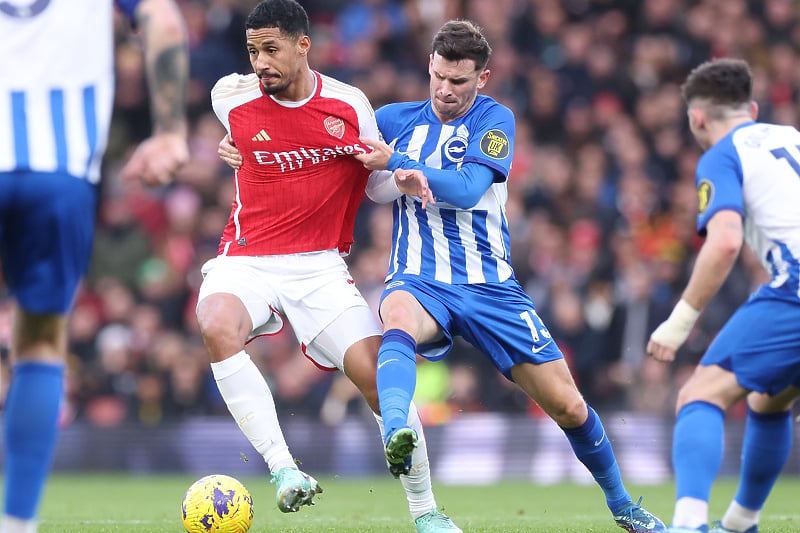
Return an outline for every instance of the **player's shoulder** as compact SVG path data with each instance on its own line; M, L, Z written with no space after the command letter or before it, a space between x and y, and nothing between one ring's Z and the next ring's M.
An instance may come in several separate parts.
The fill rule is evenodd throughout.
M760 122L750 122L736 128L730 135L733 144L738 148L761 148L765 146L781 145L787 143L796 143L800 132L793 126Z
M476 98L475 102L473 105L473 110L480 112L480 114L485 115L490 114L512 120L514 119L514 113L509 107L499 102L490 96L479 94Z
M401 117L406 117L417 113L423 110L430 104L430 100L424 101L396 102L386 104L380 107L376 112L376 116L386 119Z
M332 98L340 100L360 110L368 110L370 114L373 112L371 103L363 91L355 86L319 72L319 74L322 86L320 91L320 95L327 98Z
M260 83L258 78L254 73L246 74L232 73L221 78L216 82L211 91L211 97L213 101L239 96L258 89Z

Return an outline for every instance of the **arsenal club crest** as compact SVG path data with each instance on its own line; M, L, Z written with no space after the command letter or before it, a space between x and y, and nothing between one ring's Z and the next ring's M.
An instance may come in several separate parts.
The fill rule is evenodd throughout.
M339 139L343 138L345 130L345 124L342 118L332 116L328 116L324 121L324 125L329 134Z

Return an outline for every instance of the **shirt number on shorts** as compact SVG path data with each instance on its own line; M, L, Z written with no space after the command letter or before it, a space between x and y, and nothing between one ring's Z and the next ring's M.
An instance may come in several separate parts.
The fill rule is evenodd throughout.
M540 351L536 348L536 344L540 342L543 336L549 342L551 335L549 331L545 326L535 310L532 309L522 312L519 316L527 325L530 331L533 342L532 350L536 352Z

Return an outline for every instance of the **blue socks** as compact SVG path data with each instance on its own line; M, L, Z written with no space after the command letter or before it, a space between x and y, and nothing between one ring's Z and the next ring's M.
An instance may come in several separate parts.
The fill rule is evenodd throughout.
M4 442L6 454L5 462L4 513L25 520L35 518L48 476L56 443L58 418L63 389L64 365L35 362L25 362L15 365L4 411Z
M407 333L398 329L391 329L384 332L378 356L377 379L377 386L381 412L384 423L385 432L384 439L396 429L407 425L409 407L414 394L416 383L416 341Z
M792 447L793 431L790 411L767 414L756 413L748 408L742 455L741 474L735 501L745 508L752 510L761 510L768 496L788 458Z
M561 428L565 433L576 456L587 468L605 493L607 505L613 514L617 514L626 504L632 501L622 482L621 475L609 440L599 417L592 407L588 406L588 417L584 424L575 428Z
M683 406L678 414L674 429L672 459L676 482L676 499L690 497L704 501L709 501L711 489L722 462L724 438L724 411L717 406L703 401L693 401Z

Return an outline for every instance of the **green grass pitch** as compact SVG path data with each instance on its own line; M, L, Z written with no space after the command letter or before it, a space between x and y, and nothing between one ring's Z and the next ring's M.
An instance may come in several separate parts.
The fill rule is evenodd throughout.
M180 506L183 494L195 478L183 476L70 475L58 474L51 479L41 511L40 533L183 533L180 518ZM546 533L575 532L613 533L622 531L611 520L599 488L595 486L560 485L543 487L521 482L508 482L489 486L446 486L436 482L435 489L438 503L465 532L509 533L516 532ZM381 533L414 532L400 484L388 475L380 478L319 478L325 493L319 495L317 506L302 508L298 513L282 514L274 506L274 487L263 478L241 478L254 497L255 519L251 532L317 533L369 532ZM764 510L761 528L762 533L800 532L800 478L787 477L780 480ZM673 485L639 487L628 486L634 497L644 496L643 505L669 522L672 513ZM712 495L712 518L720 516L735 490L735 480L724 480L716 486Z

